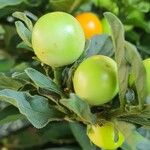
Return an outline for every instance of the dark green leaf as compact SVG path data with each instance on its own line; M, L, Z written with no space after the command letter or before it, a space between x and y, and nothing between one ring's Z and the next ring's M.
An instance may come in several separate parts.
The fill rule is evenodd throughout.
M24 86L25 82L21 80L14 79L10 77L8 77L1 73L0 76L0 89L6 89L7 88L17 90L22 87Z
M114 45L115 51L115 59L117 63L118 69L118 74L119 90L119 95L121 107L124 107L125 103L125 95L127 90L128 84L128 78L129 66L126 61L125 56L125 44L124 33L124 29L122 24L120 20L114 15L112 13L106 12L104 15L108 21L110 25L112 32L112 37Z
M16 21L16 23L15 21L16 29L21 39L30 47L32 47L31 40L31 31L26 28L24 24L20 21Z
M20 81L20 80L24 82L24 84L32 84L30 79L25 72L20 72L22 73L18 72L14 72L12 75L12 78Z
M137 130L141 135L149 140L150 140L150 128L146 127L143 126L143 127L138 128Z
M38 0L24 0L25 3L31 7L35 7L39 6L42 2L41 0L36 1Z
M133 75L133 80L135 80L135 84L138 97L139 107L142 109L144 102L146 98L146 72L141 58L138 52L137 51L136 47L129 43L130 42L125 42L126 56L126 58L128 62L131 66L130 70L132 75Z
M0 126L0 137L1 139L7 136L8 137L14 133L15 132L19 131L19 130L27 127L31 124L26 120L28 119L19 119L17 120L16 120L12 122L10 122Z
M25 13L20 12L16 12L12 14L12 16L18 19L19 19L24 22L30 31L32 32L33 26L32 22L31 21L25 14Z
M14 121L19 119L23 119L26 117L19 113L19 112L17 108L10 105L11 106L8 106L2 110L0 112L0 125L2 125L6 123Z
M11 6L20 4L25 0L0 0L0 9L1 9L7 6Z
M70 13L76 9L78 6L79 8L79 5L83 3L89 1L87 0L49 0L50 5L52 6L53 10L57 11L61 11L70 12Z
M120 117L118 120L129 122L131 123L140 125L145 126L149 126L150 128L150 120L149 119L140 117L135 115L131 115L131 116L124 117Z
M88 123L93 123L95 118L95 116L91 113L89 105L83 100L82 100L74 94L70 94L70 98L68 99L61 99L60 102L62 104L77 115L83 122Z
M70 127L72 131L72 132L76 139L78 143L79 143L83 150L96 150L96 146L91 143L86 133L86 127L79 123L75 122L74 123L70 123Z
M39 130L41 138L45 140L46 142L50 141L52 142L56 142L56 140L61 139L65 139L63 138L70 140L68 139L72 140L73 137L72 136L71 130L69 126L69 123L65 121L61 121L63 122L53 122L49 124L45 127L43 129Z
M4 28L0 25L0 34L4 34L5 32Z
M32 51L34 50L25 43L26 42L22 42L18 44L17 47L17 48L21 48L31 51Z
M140 149L141 144L146 145L144 144L148 145L146 144L150 145L150 143L147 139L142 136L137 132L135 127L131 124L124 122L120 122L120 121L116 123L118 129L122 132L125 137L125 141L123 145L122 146L123 149L126 150L142 150L144 149Z
M43 127L51 121L58 120L62 119L63 115L54 108L55 107L50 106L47 99L41 96L35 95L36 96L31 96L29 93L25 92L19 92L7 89L0 91L0 100L5 101L9 103L10 103L15 106L19 109L20 113L24 114L31 123L37 128L41 128Z
M69 12L71 7L74 2L74 0L49 0L49 2L52 7L55 11L64 11Z
M98 55L99 54L109 56L109 57L113 55L114 51L113 48L113 44L110 36L109 35L105 35L105 34L103 35L99 35L95 36L89 40L88 48L87 49L83 55L85 59L86 58L94 55Z
M32 68L29 68L25 69L25 71L26 73L36 85L37 87L49 90L52 92L54 92L61 95L61 92L59 88L52 79L44 75L36 70Z

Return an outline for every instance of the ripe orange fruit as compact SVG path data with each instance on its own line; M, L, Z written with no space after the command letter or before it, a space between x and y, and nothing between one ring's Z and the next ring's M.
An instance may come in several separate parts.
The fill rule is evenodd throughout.
M100 34L103 32L102 27L101 21L100 20L96 14L89 12L85 12L80 14L79 14L75 17L80 23L84 31L86 39L88 39L95 35Z

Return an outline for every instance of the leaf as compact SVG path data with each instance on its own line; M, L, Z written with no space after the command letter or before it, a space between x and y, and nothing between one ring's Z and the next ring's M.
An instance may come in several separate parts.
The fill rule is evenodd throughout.
M48 141L55 142L59 141L59 139L63 139L61 140L65 139L68 140L66 139L70 140L69 139L71 140L73 136L72 137L72 133L68 122L67 121L64 121L60 122L53 122L49 124L45 127L44 128L39 130L40 137L46 141L44 142L50 142Z
M16 21L15 23L17 32L22 40L28 45L26 46L32 47L31 40L31 31L26 28L24 24L20 21Z
M140 125L145 126L149 126L150 128L150 120L149 119L140 117L136 115L130 115L132 116L121 117L117 120L125 121L131 123Z
M32 32L33 28L33 25L31 21L26 15L25 13L19 12L15 12L11 15L14 17L18 19L19 19L24 22L30 31Z
M2 125L6 123L14 121L20 119L24 119L25 117L21 114L19 112L17 108L12 106L11 104L10 106L8 106L2 110L0 112L0 125Z
M91 143L86 133L86 126L85 128L82 124L75 122L71 123L70 122L70 127L74 136L79 144L82 148L84 150L96 150L96 146Z
M139 148L142 146L140 145L144 144L142 145L147 145L147 143L150 147L150 142L145 138L142 136L137 132L135 127L131 124L124 122L119 122L121 121L117 122L116 121L116 125L118 129L122 132L125 137L125 142L122 146L123 149L126 150L130 150L128 149L135 150L144 150Z
M42 2L43 1L31 0L24 0L24 2L28 5L30 6L28 7L38 7Z
M14 132L15 132L19 133L16 131L18 131L29 126L31 124L26 120L28 119L21 119L23 120L18 119L18 120L11 122L5 124L0 126L0 139L7 137L5 136L10 137L10 135L14 134Z
M53 9L53 10L58 11L63 11L71 13L72 12L77 8L83 3L87 2L89 0L49 0L49 2L50 4Z
M0 34L4 34L5 32L4 27L3 29L2 25L0 25Z
M46 144L44 143L55 143L55 145L63 145L63 143L67 146L72 144L73 142L74 144L73 134L72 136L71 130L68 123L68 122L63 121L65 122L52 122L45 127L41 129L40 130L33 127L31 127L31 125L28 126L24 129L20 130L15 134L10 134L7 138L7 143L11 143L11 148L12 146L15 150L16 149L19 147L19 149L29 149L35 147L42 146ZM9 131L9 127L7 130L7 125L2 129L4 129L4 131L6 126L7 131ZM0 134L3 132L0 127ZM15 125L18 126L18 124ZM18 140L17 141L17 142L14 141ZM67 145L65 144L66 142L67 144ZM14 127L15 123L13 126ZM18 121L17 123L19 123ZM1 138L1 134L0 136ZM51 145L50 147L52 147Z
M58 11L64 11L69 12L70 8L74 2L74 0L49 0L50 5L52 6L53 10Z
M83 56L85 59L91 56L100 54L103 55L109 56L109 57L113 55L114 52L113 47L112 41L110 36L109 35L105 35L105 34L103 35L99 35L95 36L89 40L88 48L87 49L83 55Z
M36 85L38 87L49 90L50 91L54 92L61 95L62 94L59 88L52 79L44 75L36 70L32 68L29 68L25 69L25 71L26 73Z
M21 113L27 117L27 118L32 124L34 126L37 128L41 128L48 124L48 122L53 121L59 120L63 118L63 114L57 111L54 107L50 106L47 99L41 96L36 95L32 96L29 93L25 92L19 92L12 90L6 89L1 91L0 92L0 100L7 102L15 106L19 109L20 113Z
M14 72L12 75L12 78L20 81L20 80L25 82L24 85L27 84L32 84L30 79L25 72L20 72L22 73L18 72Z
M95 118L95 116L91 113L89 105L84 101L82 100L74 94L72 94L74 93L70 94L70 98L66 99L61 99L60 102L62 104L77 115L83 122L88 123L93 123Z
M20 48L25 49L31 51L33 51L33 49L26 44L26 43L22 41L23 42L20 42L17 46L17 48Z
M150 128L144 126L137 129L137 130L141 135L149 140L150 140Z
M62 147L58 147L46 149L49 150L80 150L82 149L76 146L65 146L67 147L63 146Z
M145 106L144 107L144 108L141 113L140 115L139 113L139 117L150 119L150 104Z
M135 80L135 84L138 97L139 107L141 109L143 108L144 102L146 98L146 73L145 68L143 64L142 60L135 46L134 46L128 42L125 42L126 56L126 58L131 66L130 71L133 76L133 77Z
M1 9L7 6L12 6L21 4L24 0L12 0L14 1L10 0L0 0L0 9Z
M124 33L124 29L122 24L120 20L114 15L112 13L106 12L104 15L108 21L110 25L112 32L112 37L114 45L115 51L115 59L117 63L118 69L118 74L119 90L119 96L121 107L123 108L125 104L125 95L127 90L128 84L128 80L129 66L125 58L125 44Z
M4 89L9 88L10 89L17 90L24 86L25 82L21 80L14 79L10 77L6 76L2 73L0 73L0 89Z

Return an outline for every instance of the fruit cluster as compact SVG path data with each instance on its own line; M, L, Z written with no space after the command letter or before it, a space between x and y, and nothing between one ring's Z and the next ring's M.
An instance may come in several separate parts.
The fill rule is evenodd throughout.
M41 62L48 65L52 67L60 67L74 63L82 54L84 51L85 43L86 39L90 39L93 35L105 33L110 34L110 29L108 23L106 19L99 20L99 19L95 14L88 12L76 15L76 18L71 15L63 12L53 12L45 15L40 18L36 23L33 30L32 35L32 46L36 55ZM73 78L73 84L74 90L77 95L84 100L91 106L95 106L102 105L111 101L115 97L118 92L117 63L111 58L106 56L100 55L96 55L86 59L80 63L75 72ZM101 126L97 124L98 125L88 125L87 130L87 134L92 142L96 145L102 148L107 149L114 149L122 145L124 141L124 137L121 132L116 129L113 123L107 122ZM148 68L150 60L145 60L144 63L148 75L150 74ZM147 88L150 94L150 87Z

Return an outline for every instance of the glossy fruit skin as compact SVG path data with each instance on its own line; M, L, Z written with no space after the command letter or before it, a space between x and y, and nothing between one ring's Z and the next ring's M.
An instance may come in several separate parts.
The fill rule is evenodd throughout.
M102 55L96 55L88 58L81 63L76 70L74 74L73 80L73 84L75 92L79 97L86 101L91 105L101 105L108 102L112 100L117 93L118 91L117 72L117 67L116 62L112 59L106 56Z
M95 35L100 34L103 32L102 25L100 20L96 14L89 12L83 12L85 13L78 14L76 17L76 18L80 23L84 31L86 39L88 39Z
M42 62L50 66L55 67L59 67L67 65L72 63L77 60L82 53L84 49L85 42L85 38L83 30L81 26L77 20L72 16L71 15L64 12L53 12L45 15L40 18L39 19L36 23L33 29L32 36L32 45L36 55L41 61Z
M103 32L103 33L111 35L111 29L109 24L106 18L103 18L101 22L102 22Z
M143 63L145 67L146 73L146 78L147 90L147 94L150 95L150 58L146 58L148 59L143 60Z
M88 126L87 130L87 134L90 140L96 145L101 148L106 149L115 149L119 147L123 144L124 140L124 137L122 133L114 127L114 125L110 122L108 122L102 125L103 126L96 125ZM118 140L116 141L115 142L115 138L116 136Z

